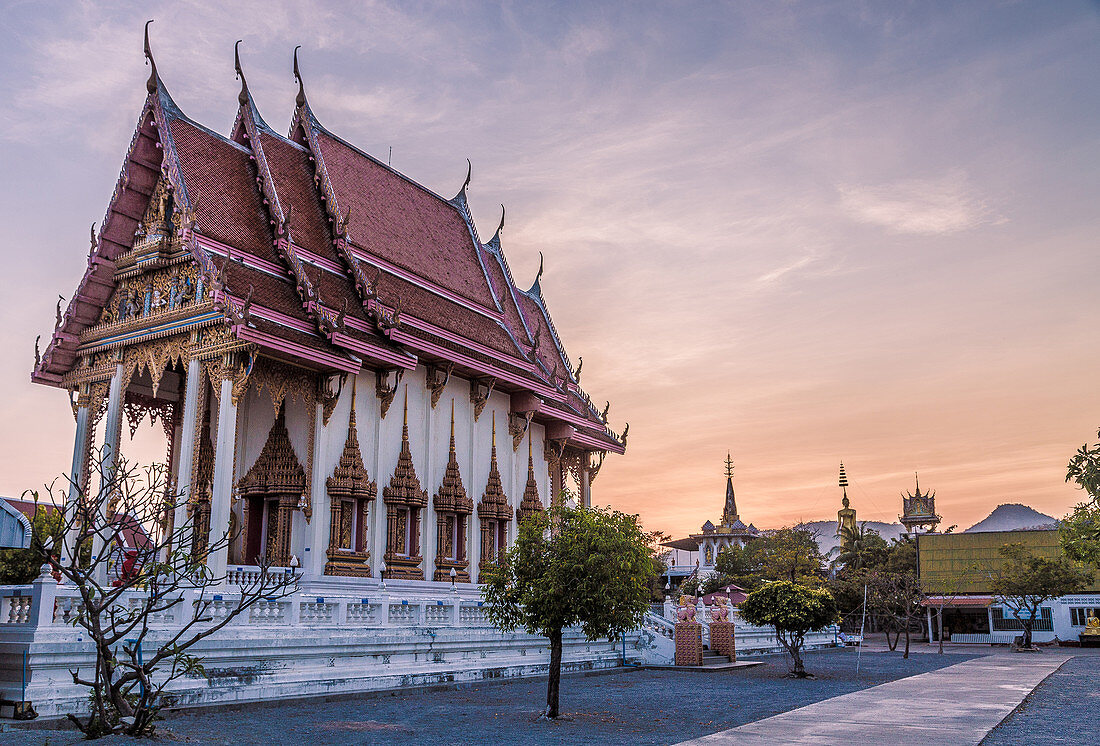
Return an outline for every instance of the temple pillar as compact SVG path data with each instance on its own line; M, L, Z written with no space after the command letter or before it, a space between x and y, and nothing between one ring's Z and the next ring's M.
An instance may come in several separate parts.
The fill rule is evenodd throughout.
M233 380L226 378L220 381L220 391L212 489L210 524L207 547L219 542L218 548L207 556L207 564L214 578L224 577L227 567L228 547L222 538L229 527L229 518L233 481L237 407L233 400Z
M374 577L381 578L386 566L384 556L387 550L388 528L388 506L384 503L382 494L385 476L381 468L381 454L383 446L383 438L386 433L382 426L381 405L380 400L372 394L368 393L369 400L378 402L378 416L370 418L374 441L371 471L378 484L378 496L371 509L370 533L368 538ZM365 375L370 378L374 377L373 371ZM365 386L365 390L369 392L373 390Z
M320 402L315 405L315 424L314 452L312 458L311 493L312 518L306 528L304 549L301 568L304 576L308 578L320 578L323 574L327 559L326 550L329 544L329 537L335 535L335 527L331 522L330 500L326 487L325 463L327 451L328 429L324 424L323 406Z
M581 458L580 465L578 470L579 478L580 501L582 506L587 508L591 507L591 483L589 479L589 472L590 456L588 451L582 451L580 458Z
M63 539L59 554L60 562L65 565L77 552L82 528L79 519L79 506L84 497L86 486L83 472L90 441L90 427L91 417L89 407L85 404L78 408L76 416L76 430L69 489L67 493L65 510L66 520L70 522L68 531Z
M203 384L201 363L197 358L188 362L184 392L182 422L177 473L177 492L173 520L173 531L177 537L185 525L188 517L188 506L195 453L196 434L199 416L198 410L199 390Z
M104 444L101 452L99 492L96 507L95 526L96 530L93 536L92 548L93 558L99 558L109 548L105 546L103 529L107 521L107 510L114 487L117 470L122 421L122 409L124 366L119 362L111 379L108 394L108 406L105 424ZM101 583L105 583L107 578L107 569L106 562L98 562L96 572L96 580Z
M431 580L434 574L437 551L439 544L438 518L434 506L435 500L429 497L427 504L421 511L420 532L420 552L425 579ZM434 410L431 405L430 395L422 393L424 400L424 433L427 488L429 496L435 492L435 467L436 459L433 438Z
M468 540L467 545L467 557L469 564L470 583L477 583L478 579L483 537L482 524L477 515L476 506L474 511L468 516L467 523ZM471 408L469 419L469 468L467 473L471 475L475 489L478 482L476 464L479 455L477 439L477 425ZM493 416L490 411L489 416Z

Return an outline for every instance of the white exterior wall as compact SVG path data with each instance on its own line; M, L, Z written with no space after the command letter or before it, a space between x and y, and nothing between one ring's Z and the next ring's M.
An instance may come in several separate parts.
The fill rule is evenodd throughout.
M543 506L550 505L550 477L544 454L545 427L533 421L517 450L513 450L509 427L510 395L495 390L475 423L468 380L452 375L433 410L424 365L405 373L385 418L381 418L381 403L377 396L375 371L363 370L355 385L358 440L364 464L379 493L371 508L368 537L373 575L378 578L383 570L387 525L383 492L395 469L400 451L403 408L407 391L409 438L415 470L429 496L429 506L422 512L420 544L426 581L434 574L437 537L434 497L445 474L449 448L451 404L454 400L456 452L464 486L475 507L467 526L466 543L471 575L475 582L480 553L480 525L476 510L488 478L494 412L496 419L497 462L505 492L513 509L518 509L527 480L528 437L531 441L535 476ZM283 406L291 444L304 470L309 468L309 428L315 419L314 463L311 524L307 524L303 514L296 511L292 523L291 552L300 559L305 575L318 578L323 572L329 535L330 507L324 483L338 464L347 436L353 386L351 376L345 381L326 428L312 407L288 397ZM239 481L257 461L276 417L268 391L250 387L239 408L234 482ZM514 541L518 532L514 519L508 529L509 543ZM216 398L210 427L217 432ZM233 508L240 522L241 504Z

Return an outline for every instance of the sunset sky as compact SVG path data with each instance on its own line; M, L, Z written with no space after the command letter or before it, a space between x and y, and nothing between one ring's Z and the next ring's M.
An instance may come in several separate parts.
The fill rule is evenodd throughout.
M74 425L65 392L29 384L35 335L49 337L58 293L70 296L85 268L89 224L102 219L146 93L141 27L148 17L160 76L187 115L227 135L238 104L231 47L238 37L251 90L266 121L285 132L295 100L290 51L298 44L311 107L327 128L393 165L446 197L456 193L472 159L471 207L483 237L493 234L502 201L509 211L503 244L517 282L529 284L545 252L544 292L568 352L584 358L583 384L598 403L610 399L612 426L631 422L627 455L609 458L594 486L595 501L640 514L646 527L680 535L721 516L726 451L732 452L740 516L762 528L836 516L838 462L844 460L860 519L895 520L917 470L947 523L968 527L1005 501L1061 516L1079 497L1064 481L1067 459L1100 425L1100 303L1100 5L1086 2L917 2L567 3L287 3L263 2L136 3L2 2L0 8L0 233L5 264L0 282L0 494L15 495L68 469Z

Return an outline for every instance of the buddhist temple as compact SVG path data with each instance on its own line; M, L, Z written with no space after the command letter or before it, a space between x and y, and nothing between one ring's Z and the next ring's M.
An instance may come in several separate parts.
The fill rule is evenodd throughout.
M231 130L224 135L189 118L172 99L156 67L146 31L147 93L102 222L92 228L86 270L44 349L37 351L32 381L70 392L76 424L71 495L95 488L89 454L103 452L107 471L119 454L123 419L161 418L173 487L189 497L171 521L198 521L211 536L235 529L237 540L206 558L214 574L266 560L298 569L308 579L468 583L516 537L518 518L548 506L568 489L585 506L605 455L625 452L626 428L617 435L586 392L550 314L538 272L530 286L518 286L505 256L503 212L491 238L483 240L466 203L472 169L450 199L418 183L325 128L311 109L295 49L293 71L297 87L285 136L268 124L252 99L239 52L234 50L239 104Z
M703 524L699 533L690 535L686 538L674 540L661 544L673 550L668 569L668 578L670 583L688 576L697 570L701 578L713 571L719 552L730 547L741 547L761 534L752 524L746 525L739 518L733 484L733 461L728 453L725 465L727 483L721 521L717 526L709 519Z
M926 532L934 532L941 519L935 512L935 491L921 493L919 486L919 476L915 474L916 494L902 493L903 503L903 514L899 516L899 520L905 527L908 532L921 532L921 528Z

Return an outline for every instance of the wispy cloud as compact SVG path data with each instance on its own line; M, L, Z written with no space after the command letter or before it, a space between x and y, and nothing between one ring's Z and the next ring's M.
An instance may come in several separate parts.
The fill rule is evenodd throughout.
M840 186L841 208L856 221L881 226L897 233L940 235L962 232L997 220L997 215L972 186L965 172L960 169L953 169L942 177L930 179L909 179L878 186L848 185Z

